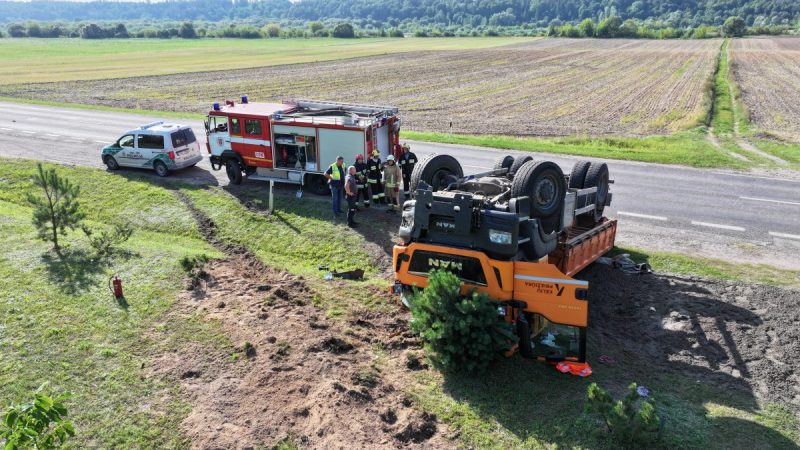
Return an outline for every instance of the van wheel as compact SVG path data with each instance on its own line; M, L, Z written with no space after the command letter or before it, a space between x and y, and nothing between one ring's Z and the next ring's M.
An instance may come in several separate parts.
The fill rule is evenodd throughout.
M119 169L119 166L114 157L109 155L105 155L103 159L104 164L107 166L108 170L114 171Z
M168 174L168 170L167 165L160 161L156 161L154 164L154 169L156 173L159 177L166 177Z
M320 175L313 175L309 177L307 184L311 192L317 195L323 196L330 195L330 189L327 182L326 178Z
M232 159L227 159L225 162L226 173L229 179L230 184L239 185L242 183L242 171L239 164L236 160Z
M463 170L457 159L450 155L442 154L441 155L434 154L424 157L414 168L411 176L410 185L411 192L416 192L421 181L431 186L433 191L445 189L449 184L457 181L463 177Z
M524 313L521 313L516 322L516 329L518 337L518 346L520 355L525 358L529 359L533 359L533 350L531 342L531 332L530 325L526 318Z

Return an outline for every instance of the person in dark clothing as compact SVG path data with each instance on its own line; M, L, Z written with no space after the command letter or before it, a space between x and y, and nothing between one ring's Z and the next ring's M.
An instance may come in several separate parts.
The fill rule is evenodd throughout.
M368 181L372 194L372 201L376 204L385 203L385 194L382 182L383 176L383 167L381 159L380 159L378 150L373 150L372 157L367 162L368 169L367 174Z
M418 160L415 154L411 152L408 144L403 144L402 149L402 153L397 163L402 172L404 198L408 199L410 195L410 180L414 167Z
M338 156L336 162L330 165L324 174L328 181L332 195L333 209L334 218L336 219L341 213L341 202L344 192L345 169L343 156Z
M355 166L350 166L348 169L348 174L345 180L344 189L348 205L348 213L347 218L349 227L353 228L357 226L357 223L353 220L357 209L358 194L359 190L357 186L357 172Z
M370 198L369 187L367 179L368 170L368 166L364 161L364 156L358 153L354 165L356 172L356 177L358 192L356 196L356 200L357 204L363 197L363 204L365 208L370 208Z

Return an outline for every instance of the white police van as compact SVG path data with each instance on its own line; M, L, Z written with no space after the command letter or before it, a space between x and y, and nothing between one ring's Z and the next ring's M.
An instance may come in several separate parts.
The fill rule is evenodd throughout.
M116 170L120 167L129 167L154 169L157 175L162 177L167 176L170 170L176 170L196 165L202 158L201 148L190 126L165 123L161 121L147 124L123 134L116 142L103 148L101 154L104 164L111 170Z

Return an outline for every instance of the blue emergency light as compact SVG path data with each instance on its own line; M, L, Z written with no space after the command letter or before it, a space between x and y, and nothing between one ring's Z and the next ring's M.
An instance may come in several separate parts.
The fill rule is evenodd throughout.
M248 97L245 95L241 97L241 103L243 104L247 104L248 102Z
M216 103L213 103L213 110L215 111L219 111L220 109L220 104L218 102L214 102Z

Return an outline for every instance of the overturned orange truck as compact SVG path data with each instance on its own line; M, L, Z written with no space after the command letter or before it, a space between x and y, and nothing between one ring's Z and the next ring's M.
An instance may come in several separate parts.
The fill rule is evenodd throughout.
M465 177L458 161L450 155L429 155L415 166L411 181L413 198L404 204L400 232L402 243L394 247L395 292L408 304L413 287L426 288L428 273L439 268L449 270L463 280L463 294L473 289L484 292L499 303L499 314L516 326L519 353L524 357L540 359L555 363L571 364L578 369L585 366L589 292L588 282L571 278L614 246L617 222L604 217L603 210L611 201L609 170L603 162L578 161L567 177L556 163L545 161L535 161L529 156L499 157L491 171Z

